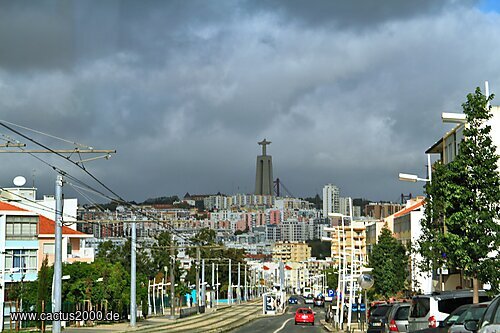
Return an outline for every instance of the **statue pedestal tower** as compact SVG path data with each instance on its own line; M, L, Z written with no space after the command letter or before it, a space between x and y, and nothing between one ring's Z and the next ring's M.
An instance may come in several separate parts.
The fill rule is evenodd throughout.
M265 139L257 144L262 145L262 155L257 156L256 172L255 193L257 195L273 195L273 177L272 156L266 154L266 146L272 143Z

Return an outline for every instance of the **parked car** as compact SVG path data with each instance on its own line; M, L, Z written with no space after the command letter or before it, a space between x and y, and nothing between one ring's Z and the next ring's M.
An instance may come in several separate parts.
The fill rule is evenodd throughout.
M408 320L410 307L410 303L395 303L391 308L387 317L388 331L391 332L395 332L404 333L408 332Z
M471 320L479 321L485 312L489 303L489 302L486 303L474 304L469 307L461 314L453 325L449 328L448 333L468 333L464 326L464 322Z
M295 326L299 323L309 323L314 326L314 320L315 320L313 311L309 308L298 308L295 314Z
M381 304L372 309L368 323L368 328L367 333L385 333L388 320L388 314L394 304Z
M313 304L314 302L314 298L312 294L308 294L310 295L306 295L304 298L304 303L307 304Z
M471 331L475 333L493 333L500 332L500 294L488 305L485 312L480 320L465 320L464 326L467 331Z
M460 306L456 309L446 318L441 323L440 321L437 327L430 328L426 328L418 331L418 333L447 333L450 327L457 321L461 314L467 310L471 305L472 304L468 304Z
M371 303L368 309L367 316L368 322L371 315L371 311L372 312L379 306L385 304L387 304L387 302L383 301L376 301Z
M467 304L472 304L472 290L458 290L447 292L435 293L431 295L422 295L414 296L412 300L409 318L409 324L408 329L411 332L427 328L433 328L438 327L440 322L441 322L459 306ZM479 298L479 302L485 302L491 300L484 291L480 291Z
M298 298L296 296L292 296L288 299L288 303L291 304L298 304Z
M313 300L313 303L315 307L324 307L324 301L325 303L324 297L320 296L319 297L315 297Z

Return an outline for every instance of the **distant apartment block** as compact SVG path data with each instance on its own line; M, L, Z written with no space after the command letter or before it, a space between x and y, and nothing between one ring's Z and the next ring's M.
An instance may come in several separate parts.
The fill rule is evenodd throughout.
M399 211L400 210L405 208L405 204L389 203L382 202L378 203L369 203L365 208L366 216L373 219L382 219L391 215Z
M203 199L204 204L204 208L209 211L218 210L228 210L241 208L248 207L266 207L268 208L273 206L275 201L274 196L270 195L241 194L237 194L230 196L220 194L207 196Z
M353 254L355 262L362 263L367 262L366 241L366 229L364 221L353 221L352 225L346 225L344 226L340 225L334 227L335 231L330 233L331 241L331 256L337 264L343 253L348 253L349 256Z
M326 184L323 189L323 218L327 218L329 213L340 213L340 192L338 187L332 184Z
M339 210L340 214L342 214L346 216L351 216L352 211L351 213L352 202L352 198L348 197L340 197L339 200Z
M304 241L309 239L309 223L302 222L296 219L291 219L284 221L280 224L281 234L281 240L284 241L295 242L299 242Z
M383 220L372 220L366 223L366 251L369 256L372 251L374 245L378 243L378 238L381 232L385 225L387 225L385 221ZM390 230L392 231L392 227Z
M311 256L311 247L304 242L276 242L273 248L273 261L294 262L300 262L308 260Z
M353 206L353 218L358 218L362 216L361 213L361 207L359 206Z

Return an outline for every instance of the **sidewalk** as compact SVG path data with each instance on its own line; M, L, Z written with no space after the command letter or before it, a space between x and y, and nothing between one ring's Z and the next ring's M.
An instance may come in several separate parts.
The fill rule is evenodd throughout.
M68 333L79 333L90 332L94 333L109 332L142 332L163 331L168 329L169 332L178 331L180 332L186 330L195 331L200 328L207 331L207 325L220 326L226 324L232 324L237 318L246 319L260 310L260 303L256 300L230 306L226 305L222 305L215 309L207 309L207 312L183 318L171 319L167 316L160 316L150 317L145 320L137 321L136 327L130 327L128 322L109 324L104 324L91 327L67 327L64 331Z
M321 319L320 322L325 328L327 330L330 332L348 332L346 328L346 330L342 330L338 329L335 325L335 323L328 323L323 319ZM352 323L351 326L351 332L356 333L362 333L366 331L366 327L365 325L365 330L361 330L361 326L357 323Z

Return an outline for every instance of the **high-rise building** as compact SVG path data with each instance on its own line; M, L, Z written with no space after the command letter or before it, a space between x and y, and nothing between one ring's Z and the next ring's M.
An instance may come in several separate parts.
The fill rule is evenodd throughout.
M273 177L272 156L266 154L266 146L272 142L265 140L257 143L262 146L262 155L257 156L256 171L255 194L258 195L273 195Z
M326 184L323 189L323 218L327 218L329 213L340 213L340 192L338 187L332 184Z
M351 213L352 202L352 198L348 197L340 197L339 202L339 209L340 213L347 216L351 216L352 211Z

